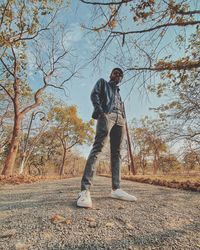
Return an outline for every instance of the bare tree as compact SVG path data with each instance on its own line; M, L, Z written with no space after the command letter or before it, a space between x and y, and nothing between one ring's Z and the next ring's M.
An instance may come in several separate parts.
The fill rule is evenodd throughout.
M150 89L159 96L166 95L170 101L154 109L154 110L158 112L159 116L166 121L167 126L166 133L168 133L168 140L176 142L187 141L192 144L193 148L199 149L200 141L200 126L199 128L200 120L200 73L198 69L192 69L189 71L183 70L177 73L167 72L162 74L162 82L153 87L151 85ZM199 27L194 34L190 37L190 43L185 51L191 51L192 56L194 60L199 60L200 56L200 32ZM170 88L168 87L170 84Z
M3 3L0 10L1 14L0 26L1 30L0 35L1 52L0 53L0 66L3 70L3 74L1 74L0 87L11 101L14 109L13 126L9 149L8 153L2 173L5 175L12 175L14 168L20 140L21 132L21 124L25 114L39 106L43 102L42 95L47 88L51 87L63 89L64 84L74 76L75 70L68 67L63 63L69 55L69 48L65 47L63 31L57 23L57 37L57 41L54 36L56 34L50 31L55 21L60 8L60 3L56 1L46 1L42 3L39 1L26 2L28 1L10 1L8 0ZM31 88L30 78L28 74L28 70L27 60L28 62L27 51L29 48L33 48L33 54L37 56L35 62L37 66L35 70L37 73L37 86ZM33 100L25 105L22 105L22 98L28 94ZM50 40L44 40L43 32L47 32ZM43 49L45 45L45 51L39 50L39 46L43 41ZM63 77L58 77L60 72L64 70ZM44 57L44 52L47 52L49 56Z
M93 14L87 24L83 25L87 30L96 31L99 50L96 54L95 58L101 54L103 50L106 50L108 60L112 60L120 64L127 70L132 71L152 71L175 70L199 68L200 64L199 60L193 60L180 53L182 56L170 60L174 52L177 47L175 43L177 38L187 39L184 35L189 27L197 28L200 23L199 15L200 13L199 1L174 1L164 0L160 1L150 0L141 0L133 1L129 0L115 1L90 1L80 0L83 4L94 7ZM112 54L113 46L115 49L115 56ZM169 45L172 47L171 51Z

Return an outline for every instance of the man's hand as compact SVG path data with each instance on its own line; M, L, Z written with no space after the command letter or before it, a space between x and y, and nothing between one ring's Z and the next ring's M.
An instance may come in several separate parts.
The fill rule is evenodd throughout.
M103 112L99 113L99 114L98 118L103 117L106 115L104 114L106 113Z

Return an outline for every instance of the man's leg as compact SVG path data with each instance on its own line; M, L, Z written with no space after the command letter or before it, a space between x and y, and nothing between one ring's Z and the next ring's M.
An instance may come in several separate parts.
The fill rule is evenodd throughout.
M129 201L135 201L138 199L134 196L129 194L121 189L120 186L121 177L120 170L121 157L120 152L123 138L124 132L124 126L120 126L115 124L111 130L110 134L111 154L111 159L112 179L112 186L111 197L117 199Z
M99 154L102 150L107 140L110 130L110 125L109 120L108 120L106 115L104 115L99 118L98 117L97 123L95 140L93 146L93 147L88 157L85 168L81 183L81 190L89 190L92 183L93 176L95 171L95 165L97 158Z
M121 157L120 152L124 134L124 126L120 126L115 124L112 128L110 134L110 141L111 157L111 161L112 179L112 189L114 190L120 188L120 182L121 176L120 171L121 161Z

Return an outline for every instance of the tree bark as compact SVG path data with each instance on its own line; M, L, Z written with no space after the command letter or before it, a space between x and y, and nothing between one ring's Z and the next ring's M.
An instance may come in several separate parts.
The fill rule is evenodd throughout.
M15 115L15 119L14 124L12 137L11 139L9 151L6 159L4 167L2 171L2 175L13 175L13 171L17 154L20 140L21 124L21 119L22 119L20 115Z
M63 152L64 150L63 155L62 164L60 170L60 176L64 175L64 167L66 156L66 151L67 151L64 147L64 149Z
M26 157L27 156L23 155L21 163L19 170L19 174L23 174L24 170L25 163L26 159Z
M156 151L154 156L153 169L153 174L156 175L159 169L159 153L160 152Z

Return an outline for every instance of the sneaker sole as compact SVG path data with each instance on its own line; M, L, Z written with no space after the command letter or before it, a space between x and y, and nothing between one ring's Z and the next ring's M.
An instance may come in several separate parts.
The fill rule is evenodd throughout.
M92 204L78 204L77 202L77 207L86 208L92 208Z
M133 199L131 200L127 198L116 196L111 196L113 195L109 196L114 199L122 200L127 201L133 202L138 200L137 199Z

